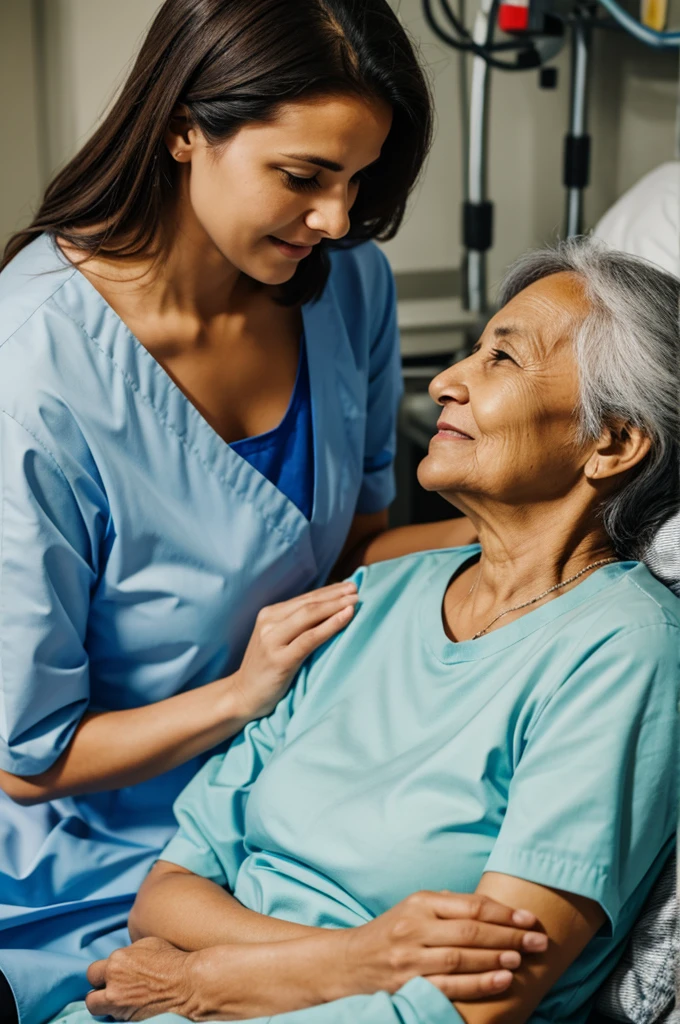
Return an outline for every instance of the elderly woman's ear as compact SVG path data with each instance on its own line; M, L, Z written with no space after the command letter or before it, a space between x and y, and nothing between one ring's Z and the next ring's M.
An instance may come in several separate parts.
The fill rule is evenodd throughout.
M584 475L591 481L602 480L626 473L638 466L650 450L652 442L650 437L640 428L622 420L605 426L595 448L584 467Z

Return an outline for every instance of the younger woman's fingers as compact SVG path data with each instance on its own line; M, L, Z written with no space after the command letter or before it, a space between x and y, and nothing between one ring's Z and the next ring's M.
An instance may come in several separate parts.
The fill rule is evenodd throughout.
M352 608L358 603L358 595L354 593L349 593L316 603L311 603L297 609L293 613L277 624L276 631L272 636L276 643L282 646L288 645L315 627L322 624L346 608Z
M347 593L357 593L357 587L354 582L344 581L310 591L291 599L267 606L269 611L274 614L276 618L285 618L300 607Z
M541 933L528 932L523 930L469 919L447 920L436 919L427 921L421 924L420 937L423 945L429 947L446 947L484 949L498 949L532 951L540 952L547 947L547 937ZM528 940L528 936L536 937L536 945L532 947L532 942Z
M461 947L507 949L522 950L528 952L543 952L547 948L548 942L547 936L542 933L468 920L449 921L446 945ZM429 927L423 930L424 944L429 945ZM433 930L433 934L442 934Z
M452 1001L472 1001L484 999L502 993L510 987L513 979L513 974L509 969L470 975L436 975L428 976L427 980L438 988Z
M355 605L349 604L318 625L306 631L288 645L288 652L295 661L302 661L321 645L337 633L349 623L354 615Z
M503 969L516 970L521 966L522 958L519 952L499 949L493 950L437 947L423 949L414 965L421 975L469 975L487 973Z
M436 893L431 893L431 900L435 913L442 918L469 918L495 924L519 927L523 929L541 927L534 914L526 910L515 910L486 896L461 894L443 890Z

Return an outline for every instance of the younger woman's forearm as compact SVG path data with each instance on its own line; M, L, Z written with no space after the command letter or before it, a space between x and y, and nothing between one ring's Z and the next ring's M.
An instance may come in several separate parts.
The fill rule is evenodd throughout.
M362 553L362 563L367 565L377 562L403 556L418 551L466 545L475 542L477 538L476 532L469 519L462 517L454 519L424 524L416 524L393 528L379 534L367 542Z
M424 524L417 524L387 529L376 529L375 533L368 534L346 550L333 571L335 578L351 574L359 566L387 560L420 551L465 545L475 542L477 538L476 532L469 519L462 517L449 520Z
M325 930L281 920L258 913L245 907L229 893L214 882L160 861L154 868L141 887L129 918L128 925L132 940L153 936L164 939L184 950L193 951L221 945L277 942L327 932Z
M102 713L87 713L79 724L67 749L53 766L37 776L18 776L0 770L0 787L17 803L28 805L69 796L127 787L162 774L210 749L237 733L249 721L240 708L242 703L235 675L143 707Z
M260 610L240 668L229 676L140 708L84 714L66 750L53 766L37 776L20 776L0 770L0 788L18 803L29 805L63 797L128 787L163 774L232 737L251 720L270 713L287 690L304 659L348 624L357 601L356 586L346 583L320 589Z

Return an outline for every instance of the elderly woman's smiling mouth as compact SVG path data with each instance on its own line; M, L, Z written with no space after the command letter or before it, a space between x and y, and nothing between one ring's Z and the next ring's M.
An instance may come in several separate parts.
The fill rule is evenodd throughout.
M444 418L440 418L437 423L437 434L434 435L433 440L439 439L450 440L473 440L473 436L462 430L457 426L447 422Z

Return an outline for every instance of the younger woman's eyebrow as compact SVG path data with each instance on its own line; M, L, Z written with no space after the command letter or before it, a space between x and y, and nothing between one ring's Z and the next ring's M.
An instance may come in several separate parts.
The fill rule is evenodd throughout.
M344 171L344 165L321 157L309 154L288 154L280 153L279 155L286 158L312 164L337 173ZM379 157L364 168L364 170L378 162Z
M308 154L285 154L281 153L280 156L299 161L310 163L328 170L335 172L343 172L344 166L336 162L331 161L321 157Z

